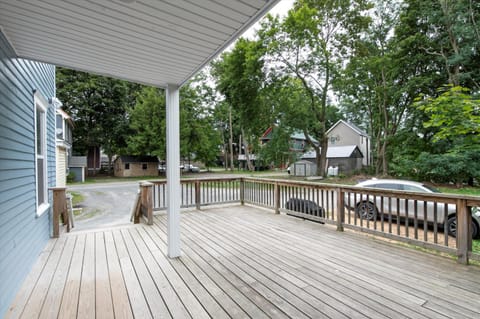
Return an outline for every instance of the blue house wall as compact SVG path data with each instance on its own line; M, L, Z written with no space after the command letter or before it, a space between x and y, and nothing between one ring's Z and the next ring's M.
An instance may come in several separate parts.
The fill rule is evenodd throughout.
M34 98L34 91L38 92L47 100L55 95L55 66L16 58L15 53L0 29L0 317L3 317L23 282L50 236L51 229L50 225L51 215L52 195L49 191L50 210L38 217L36 213L35 143ZM47 156L48 184L50 188L55 185L55 108L50 104L47 110Z

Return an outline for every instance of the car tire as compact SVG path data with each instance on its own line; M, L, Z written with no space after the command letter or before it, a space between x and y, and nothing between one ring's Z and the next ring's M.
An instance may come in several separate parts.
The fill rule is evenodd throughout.
M372 202L367 201L363 201L359 203L358 203L356 207L356 212L358 217L365 220L376 220L378 211L376 207Z
M447 230L449 235L455 237L456 237L456 233L457 225L456 216L450 216L447 221ZM476 222L472 221L471 230L472 228L472 239L476 239L480 237L480 231L479 226Z

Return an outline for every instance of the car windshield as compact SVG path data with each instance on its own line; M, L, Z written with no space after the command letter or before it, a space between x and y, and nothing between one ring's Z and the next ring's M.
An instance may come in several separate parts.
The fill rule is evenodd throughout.
M437 189L431 186L423 184L422 186L426 188L427 189L428 189L434 193L441 193L440 190Z

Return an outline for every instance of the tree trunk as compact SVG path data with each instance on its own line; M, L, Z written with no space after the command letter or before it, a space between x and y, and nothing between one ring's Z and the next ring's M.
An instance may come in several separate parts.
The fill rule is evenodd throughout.
M245 134L243 129L242 128L242 132L245 148L246 163L248 168L248 170L253 171L255 170L255 168L250 159L249 149L248 151L249 144L245 138Z
M93 176L96 176L97 174L96 159L97 161L96 151L96 147L94 147L93 150Z
M112 171L113 173L112 164L112 159L113 155L111 154L107 154L108 156L108 175L111 175Z
M327 136L323 136L320 141L320 147L315 148L317 159L316 157L317 163L317 175L323 177L327 176L326 175L327 156L328 144L328 138Z
M232 171L234 170L233 159L233 137L232 118L232 108L230 105L229 110L229 129L230 133L229 140L230 158L230 170Z
M388 144L387 140L386 136L383 142L381 147L382 159L382 174L383 176L387 176L388 172L388 162L386 154L387 144Z

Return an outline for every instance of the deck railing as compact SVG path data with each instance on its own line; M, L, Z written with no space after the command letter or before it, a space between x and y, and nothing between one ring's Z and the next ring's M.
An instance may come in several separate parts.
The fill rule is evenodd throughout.
M252 178L244 178L185 179L181 181L181 207L201 207L209 205L235 203L248 204L272 209L277 213L281 212L305 219L336 225L337 230L351 229L456 255L460 263L468 263L469 259L480 260L480 254L472 253L471 222L471 209L480 205L480 197L383 190L340 185ZM166 180L149 182L150 187L141 186L144 193L149 191L151 195L141 194L141 198L151 199L151 209L145 208L144 213L149 222L154 211L166 209ZM456 216L456 238L448 234L449 219L452 215Z

